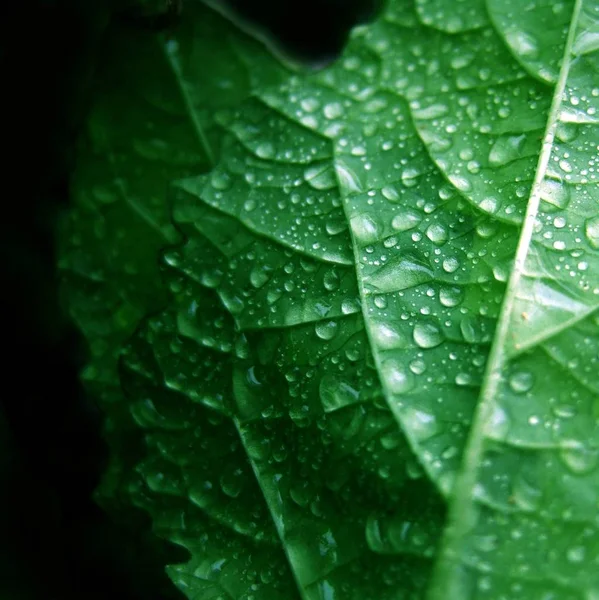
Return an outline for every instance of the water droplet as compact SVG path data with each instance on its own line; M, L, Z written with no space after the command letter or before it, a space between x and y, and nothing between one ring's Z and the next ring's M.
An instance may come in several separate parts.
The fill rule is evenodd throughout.
M325 412L331 412L343 407L356 403L359 399L360 392L348 383L332 375L325 375L321 380L319 386L319 394L322 405Z
M360 302L358 298L351 298L342 300L341 308L342 314L346 315L355 313L360 312L361 308L360 306Z
M537 40L531 35L525 32L518 30L507 31L505 37L510 47L519 55L526 58L536 58L539 53L539 48Z
M391 292L410 288L433 280L433 271L425 264L423 264L417 257L406 255L408 256L397 256L390 260L371 275L365 279L365 282L372 286L379 292Z
M573 168L570 162L564 159L563 159L559 161L559 165L562 170L566 173L571 173L573 169Z
M410 341L406 333L396 324L391 321L373 321L371 328L371 334L375 345L382 350L388 350L400 348L405 348L409 346Z
M524 144L526 139L525 135L520 135L518 136L502 136L497 139L491 148L488 158L489 164L494 167L498 167L503 166L521 157Z
M500 202L497 198L493 197L486 197L480 202L479 207L484 211L490 214L495 214L500 206Z
M534 511L538 510L542 500L542 494L540 489L525 478L522 474L519 474L515 477L512 489L512 494L513 502L521 509L525 511Z
M243 207L246 212L251 212L256 209L257 205L256 201L253 199L247 199L244 203Z
M585 235L590 245L595 249L599 249L599 216L595 216L597 217L590 218L585 221Z
M460 323L460 330L465 341L472 344L481 343L483 338L483 335L480 321L474 317L468 316L462 319Z
M345 193L350 194L363 192L363 185L358 175L346 162L341 159L337 159L335 167L337 176L340 186Z
M355 236L363 243L369 243L377 241L380 234L379 230L379 226L375 220L369 215L356 215L351 218L350 223L351 228Z
M386 308L387 306L387 300L386 296L382 295L376 295L374 298L374 303L377 308L381 309L381 310Z
M569 187L560 181L548 179L544 179L540 186L539 194L542 200L548 204L553 206L557 209L565 209L568 205L570 198L570 194ZM547 212L551 212L551 208L547 211Z
M460 175L450 174L448 177L451 182L458 190L462 192L466 192L471 191L472 187L471 182L466 178Z
M574 55L579 55L588 54L599 50L599 32L591 28L589 29L585 29L576 35L572 50Z
M567 550L567 560L572 563L580 563L584 561L586 553L584 546L575 546Z
M445 244L448 239L448 233L446 228L440 223L433 223L426 229L426 236L435 244L439 246Z
M470 374L466 373L460 373L455 377L455 381L458 386L464 386L471 385L472 383L472 377Z
M339 288L340 282L340 278L337 272L333 269L327 271L324 276L323 281L324 286L327 291L333 291Z
M381 192L384 198L394 203L398 202L400 198L400 195L396 188L392 186L386 186L382 188Z
M444 259L442 266L443 266L443 270L448 273L452 273L454 272L459 268L460 264L457 258L453 257L449 257L449 258Z
M213 187L217 190L222 191L227 189L231 187L232 183L232 178L228 173L221 171L214 171L211 176L211 183Z
M519 371L512 374L509 378L509 386L515 393L520 394L526 393L528 391L533 387L534 383L534 378L533 374L527 371Z
M321 339L327 341L333 339L337 333L338 325L337 321L320 321L315 326L315 331L317 336Z
M413 187L418 184L418 179L420 175L420 171L415 168L411 167L405 169L402 173L401 178L402 182L405 187Z
M272 159L275 155L275 149L274 145L270 142L264 142L259 144L256 148L256 154L259 158L266 159Z
M446 104L442 104L438 103L426 107L418 108L412 110L412 114L415 119L422 120L429 120L436 119L445 115L449 113L449 108Z
M397 213L396 213L392 220L391 225L396 231L406 231L414 228L418 226L422 220L422 217L420 213L414 210L407 209Z
M344 218L340 215L334 215L330 216L326 222L325 227L326 231L329 235L334 236L344 232L347 228L347 223Z
M462 288L456 287L442 287L439 292L439 299L442 305L446 307L453 307L459 305L462 301L463 297L463 293Z
M392 359L388 359L382 363L381 368L382 376L391 393L396 394L402 394L411 390L414 386L414 375L399 361Z
M414 328L413 333L413 339L418 346L422 348L432 348L441 344L444 339L442 332L434 323L417 323Z
M250 282L253 287L258 288L262 287L270 278L270 272L273 270L268 268L260 265L254 265L250 273Z
M560 456L566 466L574 473L578 475L582 475L590 472L596 469L599 464L599 449L589 448L577 442L573 442L570 446L561 450Z
M318 164L320 165L311 166L305 169L304 174L304 180L310 184L314 189L321 190L333 189L336 186L335 171L329 164Z
M323 113L327 119L336 119L343 115L343 106L338 102L333 102L325 105L323 109Z
M412 407L408 407L403 412L402 419L406 426L407 430L411 432L414 437L419 441L423 441L432 437L439 432L439 425L436 418L433 414Z
M243 478L241 469L236 469L235 471L223 474L220 478L220 483L222 491L228 496L232 498L238 497L243 487Z

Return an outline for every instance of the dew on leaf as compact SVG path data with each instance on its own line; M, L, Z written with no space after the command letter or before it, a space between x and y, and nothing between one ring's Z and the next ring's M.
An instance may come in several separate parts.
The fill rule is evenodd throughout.
M371 333L374 342L377 347L386 350L401 348L405 348L409 346L409 340L406 334L395 324L391 321L373 321L371 327Z
M429 240L435 244L440 246L446 243L448 239L448 233L446 228L442 224L438 223L432 223L427 229L425 233Z
M526 58L533 59L537 57L539 53L539 45L537 40L532 35L520 30L513 30L506 33L506 39L511 48L519 55Z
M460 330L465 341L472 344L481 343L483 339L483 334L480 322L475 318L471 316L467 316L462 319L460 323Z
M472 190L472 185L470 181L466 177L459 175L454 174L450 174L448 177L451 182L459 191L464 192L468 192Z
M340 283L340 279L338 273L333 269L326 271L323 279L323 283L326 290L332 292L339 288Z
M568 549L566 554L568 562L575 563L580 563L584 561L586 553L584 546L575 546Z
M564 209L568 206L570 199L570 194L569 187L560 181L551 179L544 179L540 185L539 194L541 199L546 203L555 207L553 210L560 209Z
M381 370L383 378L391 393L396 394L402 394L408 392L414 387L415 383L413 374L400 362L394 359L386 359L381 366Z
M413 333L413 338L416 344L421 348L433 348L443 343L444 337L440 329L434 323L417 323L414 328Z
M426 370L426 363L420 357L411 361L409 365L410 370L415 374L419 375L423 374Z
M568 469L574 474L581 475L594 471L599 466L599 449L586 447L579 443L575 443L567 447L563 448L560 453L560 457Z
M422 220L421 214L416 211L408 209L405 209L395 214L390 225L398 232L410 230L418 226Z
M266 159L271 159L275 156L276 152L274 145L270 142L264 142L259 144L256 148L256 154L259 158Z
M338 323L335 321L320 321L315 326L315 332L318 337L323 340L327 341L333 339L337 333L338 327Z
M587 240L591 247L595 249L599 249L599 216L595 216L597 217L590 218L585 221L585 236Z
M388 292L411 288L424 283L430 282L433 278L433 273L429 266L420 261L418 258L407 255L395 257L389 261L368 277L365 281L372 286L379 292Z
M514 392L518 394L522 394L527 392L533 387L534 383L534 377L532 373L527 371L517 371L510 376L508 381L510 387Z
M256 200L252 199L248 199L244 202L243 207L246 212L251 212L255 210L257 206Z
M324 165L316 165L306 168L304 172L304 178L314 189L321 190L326 190L334 188L336 186L335 173L333 169L330 165L326 164Z
M431 413L411 407L407 407L402 416L404 422L417 440L423 441L435 436L439 431L439 424L435 416Z
M391 202L398 202L400 198L399 191L398 193L397 189L390 185L386 185L380 192L384 195L382 196Z
M440 289L439 294L439 299L442 305L446 307L454 307L458 305L462 302L463 296L463 292L462 288L456 287L451 287L445 286Z
M491 148L488 158L489 164L493 167L501 167L521 157L522 149L526 138L524 134L517 136L502 136L497 139Z
M460 266L459 260L454 257L450 257L443 260L442 266L444 271L448 273L452 273L456 271Z
M380 233L378 224L371 215L364 214L360 215L356 215L351 218L350 223L351 228L355 236L363 243L370 243L378 240Z
M331 412L354 403L358 401L360 394L359 390L355 389L352 385L332 375L325 375L321 380L319 386L319 394L322 405L325 412Z

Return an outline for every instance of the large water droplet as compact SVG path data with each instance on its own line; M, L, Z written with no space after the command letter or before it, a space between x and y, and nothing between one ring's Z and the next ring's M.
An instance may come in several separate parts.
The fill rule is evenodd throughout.
M269 280L272 269L270 269L261 265L254 265L250 273L250 282L253 287L258 288L262 287L265 283Z
M315 326L315 332L318 337L323 340L327 341L333 339L337 333L338 327L338 323L335 321L320 321Z
M463 292L462 288L456 287L442 287L439 292L439 299L442 305L446 307L453 307L458 305L462 302L463 296Z
M422 215L417 211L409 209L405 209L395 214L391 223L392 227L397 231L406 231L414 228L418 226L422 220Z
M365 278L365 282L374 287L379 292L388 292L406 289L431 281L433 278L433 272L427 265L422 263L419 258L409 256L397 256L390 260L367 278Z
M366 215L356 215L351 218L350 223L351 228L355 236L363 243L371 243L378 240L380 233L378 224L371 215Z
M332 375L326 375L320 380L319 392L322 405L325 412L331 412L354 403L358 401L360 392L348 383Z
M498 167L503 166L521 157L521 153L526 139L524 134L517 136L503 136L498 138L493 145L490 151L488 158L489 164L494 167Z
M387 350L399 348L406 348L410 344L409 339L405 332L400 329L399 325L390 321L373 321L371 328L371 335L376 346L382 349Z
M433 223L426 229L426 236L435 244L439 246L445 244L448 239L448 233L446 228L440 223Z
M388 359L382 363L381 368L382 376L391 393L398 394L402 394L411 390L414 386L414 376L409 369L406 368L403 363L393 359Z
M509 378L509 386L515 393L520 394L526 393L528 391L533 387L534 383L534 377L531 372L525 371L519 371L512 374Z
M578 443L573 443L570 447L561 449L560 456L566 466L574 473L580 475L588 473L596 469L599 464L599 449L589 448Z
M561 181L549 179L544 179L540 186L539 194L541 199L546 203L556 208L553 209L549 207L544 207L549 213L551 210L564 209L568 206L570 199L570 191L568 186Z
M585 221L585 235L590 245L595 249L599 249L599 216L595 216L597 217L590 218Z
M520 30L513 30L506 33L506 39L509 45L515 52L517 54L525 58L536 58L539 53L539 46L537 40L532 35Z
M405 409L402 415L402 419L408 431L419 441L423 441L432 437L439 432L439 424L434 414L410 407Z
M443 343L444 337L440 329L434 323L417 323L414 328L413 333L413 339L418 346L422 348L433 348Z
M270 142L261 142L256 148L256 154L259 158L266 159L272 159L275 155L275 149L274 145Z
M305 169L304 174L304 179L314 188L318 190L325 190L334 188L336 185L335 173L333 169L330 165L326 164L322 165L311 166Z

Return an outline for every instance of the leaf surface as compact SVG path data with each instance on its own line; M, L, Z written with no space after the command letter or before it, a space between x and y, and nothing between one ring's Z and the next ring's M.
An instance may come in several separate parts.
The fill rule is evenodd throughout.
M462 472L454 493L450 524L431 597L485 597L590 599L599 594L599 579L592 565L597 561L597 541L599 441L596 367L599 363L599 247L593 233L594 224L599 222L599 182L594 168L598 161L599 89L593 89L599 64L599 47L589 47L587 41L599 24L599 3L578 1L575 7L524 224L499 323Z
M151 514L157 534L188 549L190 561L169 567L171 578L189 598L423 598L432 578L432 597L473 598L544 598L593 600L598 588L592 569L597 502L597 310L599 229L597 177L597 1L513 2L390 1L376 22L356 28L342 57L328 68L313 72L285 65L209 9L192 6L175 37L140 41L140 56L104 81L75 178L75 204L66 227L60 263L68 307L90 342L92 358L84 376L103 400L114 459L99 496L143 507ZM431 569L444 526L445 500L452 511L435 577ZM131 456L124 441L142 430L146 454ZM121 92L114 79L130 82L136 93Z

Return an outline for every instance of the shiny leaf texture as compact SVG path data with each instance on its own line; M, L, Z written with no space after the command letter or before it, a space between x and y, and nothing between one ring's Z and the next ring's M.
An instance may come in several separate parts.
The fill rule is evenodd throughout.
M189 561L167 567L170 577L189 599L404 599L410 598L595 600L599 595L597 575L599 336L599 131L599 5L596 0L499 1L390 0L376 21L356 28L341 58L322 70L308 70L285 63L209 7L189 2L180 30L169 36L114 37L115 68L99 73L97 102L90 116L73 183L73 205L61 230L60 266L66 306L90 343L91 359L82 377L104 408L113 458L97 497L109 509L132 503L150 513L156 534L187 549ZM142 449L132 453L129 444L143 435Z

